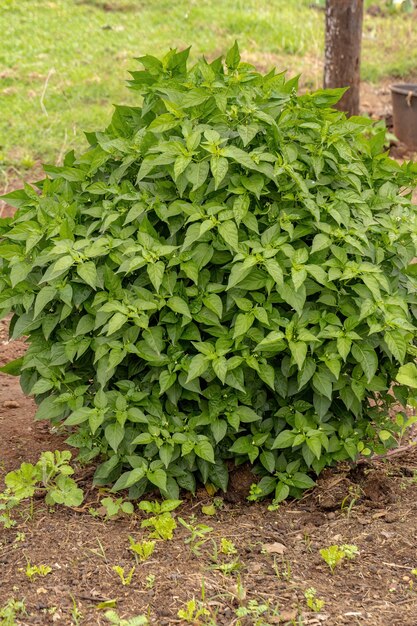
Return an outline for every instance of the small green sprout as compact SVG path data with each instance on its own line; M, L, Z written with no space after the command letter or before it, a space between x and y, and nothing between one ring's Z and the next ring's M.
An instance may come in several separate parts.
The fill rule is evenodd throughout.
M183 609L178 610L177 616L188 623L192 624L196 624L200 617L206 616L210 615L209 611L199 602L198 603L194 597L189 601L188 601Z
M129 540L130 544L129 548L134 554L137 561L143 562L150 558L154 551L156 543L155 541L147 541L145 540L141 542L135 542L132 536L129 536Z
M106 619L114 626L148 626L149 622L147 617L144 615L136 616L132 618L128 619L124 619L120 617L116 611L112 610L108 610L105 614Z
M119 566L114 566L113 565L112 570L116 572L120 578L121 581L123 586L127 586L131 584L132 578L136 568L133 566L130 570L126 576L125 575L125 571L123 567Z
M52 567L48 566L42 564L38 566L39 565L31 565L28 560L25 573L31 582L35 577L40 576L44 577L48 575L48 574L52 572Z
M213 528L204 524L200 523L195 523L196 519L195 516L191 516L190 520L188 522L179 516L178 520L182 526L188 530L191 535L184 540L185 544L190 544L191 551L198 556L200 552L199 548L207 542L206 535L214 530Z
M314 587L309 587L304 593L307 604L308 607L315 612L320 612L325 605L325 601L316 597L318 593Z
M177 527L176 521L169 512L167 512L160 515L154 516L142 521L141 528L147 528L151 527L155 530L149 535L152 538L163 540L172 540L173 536L173 532Z
M154 574L150 574L146 576L145 583L145 588L150 590L154 588L155 582L155 578L156 578Z
M114 518L118 515L122 514L131 515L134 513L134 507L132 503L128 501L123 501L123 498L115 499L109 496L107 496L100 501L106 512L106 519L109 520Z
M16 619L19 614L26 614L24 601L18 601L11 598L7 602L4 606L0 607L0 622L1 626L16 626Z
M229 541L228 539L223 537L220 542L220 552L225 555L230 555L237 554L237 550L233 542Z
M332 574L336 567L344 558L353 559L358 555L359 551L356 545L350 544L344 544L340 546L336 545L332 545L327 548L320 549L320 554L331 570Z

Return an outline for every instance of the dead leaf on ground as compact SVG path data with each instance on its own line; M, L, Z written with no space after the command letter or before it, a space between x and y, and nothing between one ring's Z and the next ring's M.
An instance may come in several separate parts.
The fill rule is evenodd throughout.
M269 554L277 554L281 555L284 554L287 549L285 545L281 543L277 542L276 542L269 544L265 544L263 545L263 549Z

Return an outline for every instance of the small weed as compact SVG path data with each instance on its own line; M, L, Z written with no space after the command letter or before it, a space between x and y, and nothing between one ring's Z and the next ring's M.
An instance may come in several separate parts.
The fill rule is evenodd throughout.
M72 603L71 615L73 622L75 626L79 626L80 623L83 616L80 610L77 605L75 598L71 595Z
M166 513L171 512L180 506L180 504L183 502L180 500L169 499L162 502L154 501L149 501L143 500L139 503L138 508L146 513L156 515L160 515Z
M178 617L188 623L193 624L198 624L199 617L209 616L210 612L199 602L193 597L190 601L188 601L183 609L179 609L177 613Z
M150 536L152 538L163 540L171 540L173 537L173 532L177 526L176 522L171 513L174 510L183 502L180 500L166 500L161 503L154 501L141 501L139 504L139 509L149 514L153 514L153 516L141 522L141 528L152 528L154 529Z
M6 490L0 494L0 520L7 529L15 525L11 517L11 511L20 504L23 500L30 499L31 505L31 516L33 512L33 497L36 492L45 495L45 501L48 505L61 504L68 506L79 506L83 500L83 492L77 485L74 479L70 477L74 472L73 468L68 464L72 456L70 452L66 451L43 452L35 465L28 463L22 463L19 469L8 473L5 478Z
M103 498L100 502L106 511L105 519L109 520L113 519L117 516L121 514L132 515L134 512L134 507L132 503L128 501L123 501L123 498L114 499L110 496Z
M225 555L232 555L237 554L237 550L233 542L232 542L226 538L222 537L220 541L220 552Z
M356 545L350 544L345 544L340 546L336 545L329 546L328 548L324 548L320 550L320 554L329 567L333 575L333 573L335 568L344 558L353 559L358 555L359 551Z
M241 570L245 565L238 559L232 560L234 561L223 563L219 563L212 566L212 568L220 571L226 575L230 575Z
M129 619L125 619L121 618L116 611L110 610L105 612L105 616L108 621L115 626L147 626L149 623L148 618L144 615L137 616Z
M307 604L308 607L315 612L320 612L325 605L325 601L316 597L317 593L316 589L310 586L304 593Z
M135 542L134 538L129 535L129 540L130 544L129 548L134 554L137 562L143 562L150 558L154 551L156 542L154 541L147 541L145 540L141 542Z
M28 577L30 581L34 580L38 576L46 577L48 574L52 572L52 567L48 566L42 564L38 566L39 565L31 565L28 560L25 572L26 576Z
M160 515L154 516L142 521L141 526L143 528L154 528L153 532L149 536L152 538L163 540L172 540L173 536L173 532L177 527L176 521L169 512L167 512Z
M197 556L199 556L201 546L205 544L207 541L206 535L214 530L213 528L204 524L200 523L195 523L196 519L193 515L187 523L183 518L179 517L178 520L182 526L190 532L190 536L183 541L187 544L190 544L191 551Z
M352 510L355 505L362 496L362 491L358 484L354 486L352 484L349 488L349 492L347 496L342 500L341 507L341 511L349 518Z
M107 559L104 547L103 546L99 539L100 538L96 538L97 542L99 546L99 549L95 549L89 548L88 550L95 555L100 557L101 558L106 562L107 562Z
M134 575L135 570L135 566L132 567L126 576L125 575L125 571L123 567L119 566L113 566L111 569L117 573L121 581L123 586L128 586L131 584L133 575Z
M11 598L7 602L3 607L0 607L0 622L1 626L16 626L16 619L18 615L26 613L25 609L25 605L24 601L18 601Z
M155 582L155 575L151 574L150 574L146 576L145 583L145 588L151 590L154 588Z
M278 579L283 579L290 582L292 575L292 570L290 561L287 558L281 557L281 562L279 567L276 556L274 558L273 569Z

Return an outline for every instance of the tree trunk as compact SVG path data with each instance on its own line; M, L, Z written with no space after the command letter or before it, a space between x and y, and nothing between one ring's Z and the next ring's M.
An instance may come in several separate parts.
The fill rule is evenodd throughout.
M324 88L350 87L336 106L340 110L344 111L349 115L355 115L359 114L360 68L361 45L363 14L363 0L326 0L326 30L325 53Z

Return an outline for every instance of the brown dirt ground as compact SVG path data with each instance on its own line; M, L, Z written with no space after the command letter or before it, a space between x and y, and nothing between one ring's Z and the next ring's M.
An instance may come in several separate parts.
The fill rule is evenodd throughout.
M179 512L182 518L211 526L213 530L197 557L185 542L190 534L179 524L172 541L158 542L154 553L148 561L137 566L130 586L123 586L111 566L120 565L127 571L136 563L128 549L128 536L146 538L145 530L140 529L141 513L108 521L90 514L89 509L98 506L103 493L91 487L92 468L77 468L76 477L86 494L85 504L77 510L58 507L50 511L41 498L34 501L33 512L24 504L15 515L17 525L11 529L0 528L0 608L11 598L24 599L27 613L16 621L23 626L56 624L91 626L108 624L98 603L115 598L120 616L127 618L143 613L149 614L152 626L165 626L187 623L177 617L177 611L192 597L201 598L204 583L206 605L218 626L238 626L235 609L253 599L270 604L271 609L261 622L254 618L242 620L241 626L263 626L278 624L342 626L417 626L417 578L410 571L417 567L417 448L407 453L354 468L347 465L323 473L316 489L297 502L286 502L276 511L268 511L266 504L248 504L243 497L226 496L214 517L204 516L200 508L212 501L203 488L194 497L186 496ZM18 379L0 374L0 478L25 461L36 461L42 451L61 449L65 446L63 433L54 432L47 423L33 421L34 403L22 394ZM242 570L226 575L213 567L214 542L218 545L222 536L234 542ZM332 575L319 554L320 548L343 543L357 544L361 554L354 560L343 562ZM374 117L389 114L389 94L364 86L363 104ZM0 323L0 366L19 355L26 349L22 341L8 342L7 321ZM326 604L320 613L313 613L306 605L303 591L313 586ZM30 581L24 572L28 563L50 565L51 574ZM18 179L10 176L8 190L20 186ZM244 477L236 473L232 483L237 486ZM225 563L235 558L220 555L218 562ZM156 577L153 587L146 582L149 575ZM10 208L3 205L3 216L10 214ZM398 159L406 152L400 145ZM74 605L82 616L77 618Z

